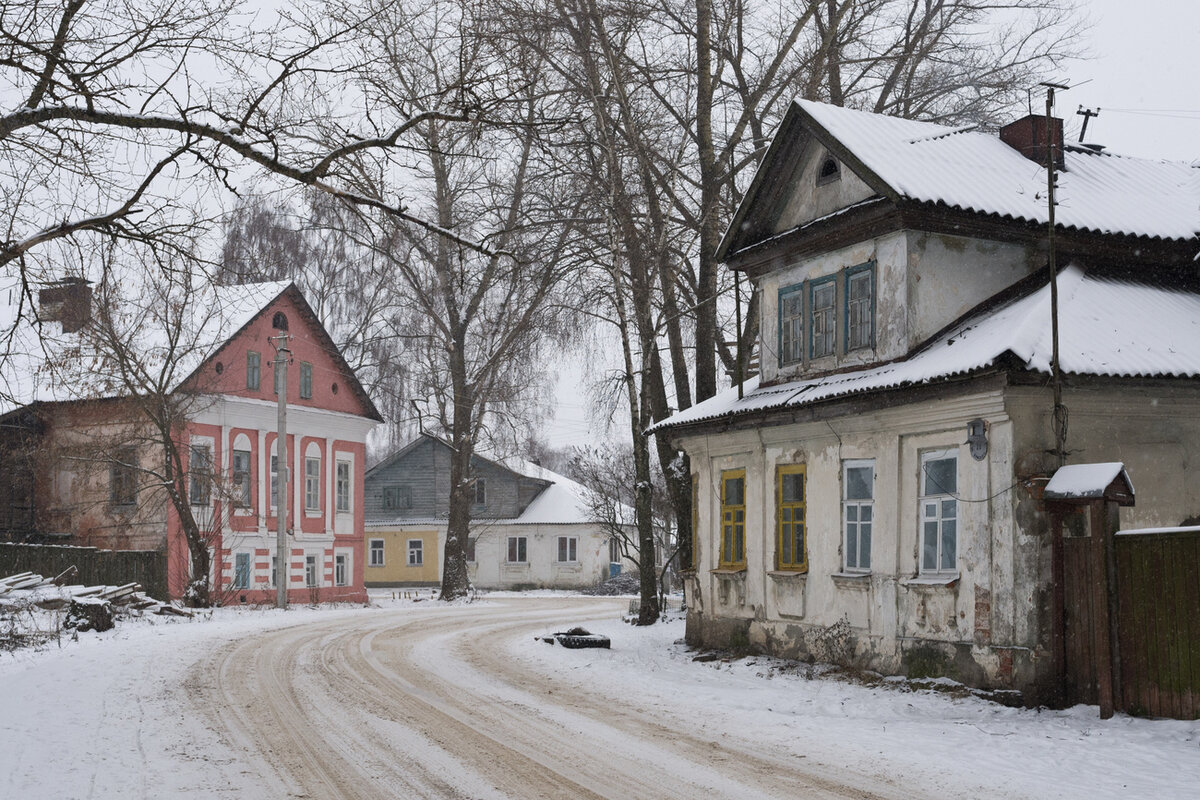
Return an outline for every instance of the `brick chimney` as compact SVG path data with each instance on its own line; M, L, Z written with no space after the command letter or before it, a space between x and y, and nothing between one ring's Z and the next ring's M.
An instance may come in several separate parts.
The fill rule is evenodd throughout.
M1047 118L1041 115L1029 115L1001 128L999 134L1002 141L1029 159L1045 167L1047 154L1046 150L1048 142L1052 143L1055 167L1060 170L1064 169L1063 140L1063 121L1055 117L1050 117L1049 134L1047 136Z
M61 321L63 333L74 333L82 329L91 319L92 288L88 280L76 277L66 277L40 290L39 294L40 320L45 321Z

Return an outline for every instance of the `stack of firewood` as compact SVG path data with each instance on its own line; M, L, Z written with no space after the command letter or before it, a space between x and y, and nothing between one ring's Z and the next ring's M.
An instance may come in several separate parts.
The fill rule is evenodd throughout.
M90 604L105 603L111 606L115 612L126 611L148 611L152 613L191 616L190 612L150 598L141 591L142 587L135 582L117 586L98 585L90 586L72 583L79 575L74 566L55 577L49 578L30 572L25 572L0 578L0 605L21 605L26 604L49 610L57 610L69 607L73 602Z

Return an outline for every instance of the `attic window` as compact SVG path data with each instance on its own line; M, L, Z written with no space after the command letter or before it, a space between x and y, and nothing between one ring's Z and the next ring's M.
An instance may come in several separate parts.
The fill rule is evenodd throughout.
M817 179L817 185L822 185L836 181L840 178L840 167L838 161L831 156L827 156L819 168Z
M286 316L283 312L276 312L273 318L272 324L274 329L288 331L288 320Z

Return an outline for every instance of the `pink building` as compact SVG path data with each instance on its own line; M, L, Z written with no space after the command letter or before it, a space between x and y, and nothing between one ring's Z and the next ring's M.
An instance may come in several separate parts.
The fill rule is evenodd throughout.
M365 437L382 417L297 287L289 282L210 288L195 309L188 348L175 348L170 396L184 411L174 439L181 459L188 505L203 534L212 558L211 593L217 603L268 602L275 597L277 434L274 337L287 333L290 352L286 392L288 410L287 579L289 602L363 601ZM32 510L27 522L33 536L113 549L160 550L166 559L168 590L172 597L183 597L192 578L188 544L179 512L156 480L165 449L150 436L131 435L139 429L139 399L127 391L108 394L85 381L73 381L31 359L29 364L6 364L7 395L26 394L3 409L5 420L23 418L36 429L36 453L27 458ZM72 335L86 338L89 322L72 325L56 307L64 332L54 327L50 349L70 343ZM156 353L155 333L145 332L144 353ZM78 282L75 289L87 301L91 290Z

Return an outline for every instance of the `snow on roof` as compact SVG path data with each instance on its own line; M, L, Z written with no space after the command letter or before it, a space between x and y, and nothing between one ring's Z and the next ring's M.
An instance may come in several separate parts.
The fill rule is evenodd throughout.
M57 322L36 322L36 308L29 308L29 298L22 299L19 281L13 276L0 276L0 415L31 403L80 400L114 396L120 394L100 376L101 356L89 348L84 332L64 334ZM189 317L180 327L185 330L185 344L171 347L166 329L151 322L130 326L136 341L132 348L151 370L158 367L168 355L173 358L171 389L179 387L200 365L292 284L286 281L215 287L202 280L182 310ZM147 320L159 318L148 314Z
M492 459L516 473L532 478L550 482L549 486L539 493L518 517L506 521L518 524L567 524L590 523L595 521L587 502L590 490L578 482L531 462L517 458ZM624 519L633 519L633 511L622 506Z
M799 99L795 104L840 143L899 196L922 202L940 203L955 208L1037 223L1047 223L1046 170L1000 140L995 134L870 113ZM1185 163L1129 157L1095 151L1080 145L1064 147L1065 170L1057 174L1056 223L1063 228L1166 239L1193 239L1200 233L1200 169Z
M1055 498L1079 497L1077 498L1101 497L1113 480L1122 475L1132 489L1132 485L1122 462L1102 462L1085 464L1069 465L1059 468L1045 487L1044 493L1046 497Z
M1049 284L998 309L975 314L932 341L910 358L865 369L762 387L756 377L744 385L744 397L739 401L736 386L667 419L649 430L661 429L762 410L795 407L849 395L928 383L988 367L1009 352L1032 370L1049 373L1052 353ZM1074 264L1059 274L1060 364L1066 373L1134 377L1200 377L1200 294L1086 274Z

